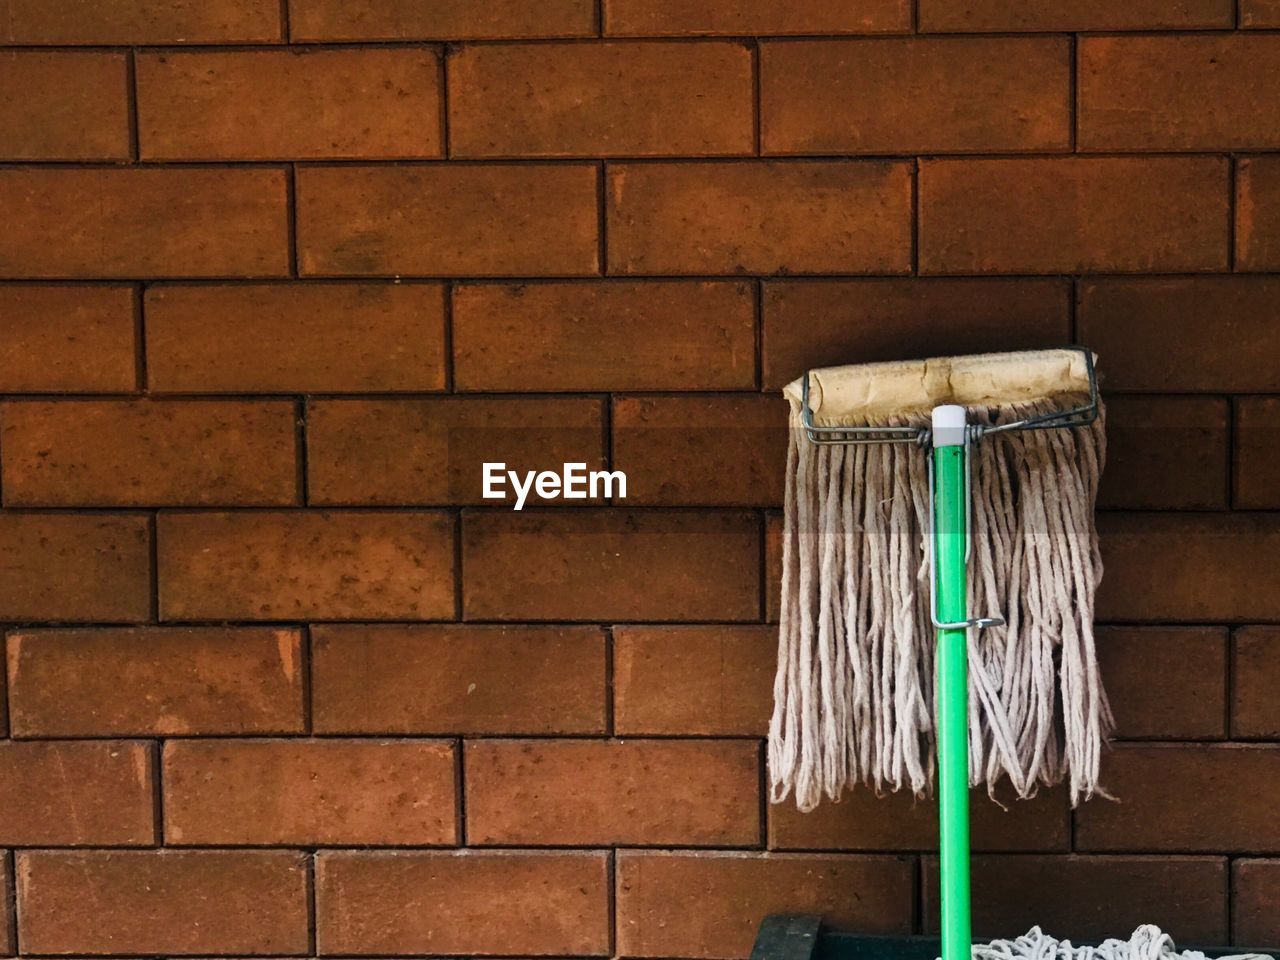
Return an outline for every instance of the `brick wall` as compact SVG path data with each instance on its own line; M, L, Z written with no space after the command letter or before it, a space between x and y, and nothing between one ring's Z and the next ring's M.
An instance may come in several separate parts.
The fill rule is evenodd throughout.
M1104 490L1103 657L1123 736L1105 771L1118 798L1071 812L1059 790L1009 809L976 803L976 922L980 934L1020 932L1033 922L1083 938L1157 921L1188 942L1280 940L1280 521L1280 154L1280 5L1273 0L739 0L438 0L0 0L0 617L8 634L0 761L0 955L436 955L743 957L764 912L813 909L868 932L935 928L933 805L863 793L807 816L765 803L761 741L770 702L782 464L780 386L810 365L1085 341L1100 352L1111 400L1113 455ZM629 472L626 503L555 504L518 513L480 499L481 461L533 469L573 459Z

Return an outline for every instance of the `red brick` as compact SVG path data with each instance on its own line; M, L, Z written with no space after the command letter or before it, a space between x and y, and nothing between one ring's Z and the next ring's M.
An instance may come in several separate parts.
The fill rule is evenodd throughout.
M1107 399L1107 457L1098 499L1103 507L1142 509L1225 509L1228 504L1228 467L1229 404L1224 398L1212 397L1118 395Z
M1280 860L1244 859L1235 861L1232 866L1232 942L1241 944L1280 943L1280 916L1275 909L1276 903L1280 902Z
M16 953L15 930L15 919L11 910L7 905L13 903L13 892L11 879L13 875L11 871L11 856L8 851L0 852L0 896L7 909L0 911L0 949L10 953Z
M0 742L0 808L6 812L0 827L0 846L145 845L155 842L152 785L152 750L148 744L128 741L61 741L27 742Z
M782 515L778 513L767 513L765 519L765 551L766 619L773 623L779 622L782 573L782 560L784 524Z
M753 293L746 282L609 281L592 283L494 285L463 284L453 291L453 342L456 384L459 390L556 391L750 389L754 386L755 332Z
M604 468L603 402L593 398L545 398L435 397L419 399L309 401L307 411L308 500L320 504L475 504L500 502L483 499L485 462L504 463L509 471L539 470L563 463L586 463L586 471ZM541 499L531 490L526 503L537 503ZM508 481L506 503L516 502ZM559 501L571 506L579 501Z
M0 0L0 40L6 43L68 45L124 45L145 44L278 42L281 38L281 7L277 0L65 0L59 4L41 0Z
M0 234L0 277L77 277L94 278L243 275L250 276L285 275L288 271L288 239L285 172L274 168L239 169L112 167L68 168L14 167L0 170L0 207L6 211L8 230Z
M1262 513L1206 514L1108 513L1098 517L1106 573L1098 594L1097 613L1099 620L1210 621L1270 620L1280 618L1280 515Z
M819 0L748 0L727 4L709 0L689 0L676 4L661 0L604 0L604 25L606 35L730 35L847 34L903 32L911 31L911 10L908 0L860 0L856 3L833 4Z
M622 164L610 167L606 200L610 272L633 274L904 273L911 267L911 166L903 161L753 161L692 164Z
M148 618L150 607L150 537L146 518L138 515L27 513L4 513L0 515L0 565L6 573L0 580L0 618L9 621L136 621Z
M1113 150L1209 150L1254 149L1280 146L1280 123L1268 107L1280 94L1280 38L1261 35L1219 34L1127 37L1083 37L1079 43L1079 144L1082 149Z
M1280 433L1280 398L1268 397L1237 397L1234 402L1235 415L1234 434L1234 505L1238 508L1254 508L1267 509L1280 507Z
M1231 735L1238 738L1280 739L1280 704L1275 695L1280 678L1280 627L1248 626L1236 631L1233 637Z
M768 913L818 913L835 929L856 929L861 933L900 934L911 931L914 878L913 859L905 857L784 855L749 853L650 853L618 851L617 953L637 957L747 958L760 922Z
M1246 28L1257 28L1280 27L1280 2L1276 0L1240 0L1239 7L1239 26Z
M325 393L435 391L445 388L444 289L436 284L367 284L297 283L223 286L162 286L149 288L146 297L147 370L150 389L160 392Z
M34 851L17 853L19 931L24 949L51 954L119 953L124 954L208 955L301 954L308 952L306 854L293 851Z
M1280 270L1280 163L1270 157L1253 158L1242 158L1237 161L1236 239L1236 261L1238 269L1249 271Z
M1071 144L1071 51L1068 39L1056 38L910 38L769 42L761 47L761 122L763 151L770 154L1001 152L1068 149Z
M308 167L298 170L298 228L300 264L303 274L340 276L413 274L429 276L592 275L599 271L596 168L588 165L441 165Z
M603 846L619 845L704 846L737 846L758 844L761 834L760 809L759 744L753 740L489 740L468 742L465 749L467 838L469 844Z
M1204 277L1089 280L1081 284L1079 313L1080 339L1098 352L1107 389L1123 391L1230 392L1280 391L1280 328L1271 320L1280 309L1280 281L1267 277Z
M134 294L130 288L119 286L84 287L80 286L0 285L0 392L66 392L107 393L132 392L137 385L134 333Z
M166 743L163 753L165 842L187 845L448 845L457 842L453 744L448 741L412 740L398 741L310 739L306 740L179 740Z
M639 504L782 506L788 434L787 429L788 405L776 395L702 395L694 396L615 396L612 415L613 467L627 473L629 501Z
M525 511L465 511L463 523L464 616L468 619L597 620L745 620L757 618L759 601L759 523L751 513L607 509Z
M1116 735L1123 738L1164 739L1212 739L1225 737L1226 681L1228 646L1225 629L1206 627L1104 627L1097 632L1097 649L1103 680L1117 724Z
M1019 937L1035 924L1054 936L1097 941L1110 937L1126 938L1141 924L1157 924L1183 944L1225 942L1227 933L1226 899L1227 869L1222 858L1038 856L994 855L973 857L973 933L979 937ZM922 910L926 929L936 935L939 915L937 861L930 857L924 865L925 899ZM1108 805L1110 801L1096 800L1090 804Z
M464 850L455 852L327 852L316 855L317 943L321 954L373 955L436 954L608 955L609 949L609 855L598 852L517 852Z
M814 280L765 282L763 298L763 376L765 390L778 390L810 369L841 364L1061 346L1071 340L1070 288L1060 280L874 278L853 280Z
M240 627L146 628L128 629L24 629L8 635L8 679L13 735L30 737L153 736L303 732L301 637L297 629Z
M970 0L958 3L953 0L919 0L920 29L924 31L955 32L1146 30L1165 29L1230 28L1234 25L1233 0L1188 0L1174 4L1161 0L1134 0L1121 4L1103 0Z
M1226 269L1230 227L1227 160L1216 157L1060 157L1025 159L946 159L921 161L919 178L920 270L927 273L968 273L1176 272Z
M595 36L595 6L593 0L491 0L481 5L469 0L436 0L428 5L416 0L290 0L290 30L293 41L352 41L506 39L532 37Z
M388 734L596 734L605 732L606 665L604 636L596 627L504 627L448 625L319 625L312 627L312 708L314 728L319 733Z
M679 626L649 627L634 626L614 627L613 678L615 727L619 735L658 734L697 734L715 736L764 736L771 711L778 638L777 627L767 625Z
M252 511L228 513L162 513L158 519L159 602L162 619L442 619L454 615L453 520L439 512L278 512Z
M217 504L278 505L297 503L298 457L294 401L57 400L8 402L0 406L0 436L6 505L35 506L208 505Z
M125 55L117 53L95 52L30 52L10 52L0 60L0 154L6 160L127 160L130 154L129 105Z
M1103 759L1102 784L1121 802L1093 801L1077 811L1076 848L1083 851L1116 851L1225 852L1258 853L1280 851L1280 819L1276 819L1273 799L1280 787L1280 745L1130 745L1117 746Z
M442 113L439 58L433 50L420 48L370 48L323 50L291 49L226 52L177 52L143 53L137 58L138 136L142 159L227 160L402 158L432 157L441 155Z
M799 812L792 798L769 807L769 849L848 850L936 850L938 846L938 810L936 801L916 799L908 790L878 796L871 790L860 785L843 795L839 803L824 802L808 814ZM1070 847L1070 811L1064 789L1046 790L1030 800L1020 800L1010 791L1001 791L999 804L990 800L984 787L971 792L971 823L973 848L980 851L1067 851Z
M449 60L450 155L462 157L619 155L632 156L693 155L742 155L754 153L752 52L741 43L712 41L701 43L622 42L465 46Z

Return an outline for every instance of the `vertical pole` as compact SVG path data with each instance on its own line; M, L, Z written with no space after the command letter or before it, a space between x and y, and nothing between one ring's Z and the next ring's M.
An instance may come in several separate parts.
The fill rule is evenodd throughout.
M937 699L936 708L939 785L940 867L942 960L971 960L969 837L967 629L938 629L937 640ZM951 406L934 410L934 568L931 574L936 578L937 618L944 623L968 620L967 604L966 535L964 409Z

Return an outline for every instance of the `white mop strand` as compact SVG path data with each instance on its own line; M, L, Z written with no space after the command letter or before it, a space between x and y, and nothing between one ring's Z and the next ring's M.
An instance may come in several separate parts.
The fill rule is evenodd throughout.
M1039 927L1034 927L1026 934L1013 940L998 940L985 944L975 944L971 950L974 960L1205 960L1205 954L1194 950L1178 951L1171 937L1153 925L1144 925L1137 928L1128 940L1109 939L1096 946L1075 946L1068 940L1058 940L1042 932ZM1221 958L1221 960L1273 960L1267 955L1246 953Z
M802 811L860 782L880 791L908 788L920 796L931 790L934 774L934 630L931 626L925 544L930 498L924 450L913 444L816 445L807 440L793 402L785 511L780 639L769 752L772 800L779 803L793 791ZM1020 797L1032 796L1040 786L1068 780L1073 804L1098 792L1101 751L1113 722L1099 676L1093 633L1094 593L1102 571L1092 513L1106 445L1101 415L1092 427L1070 430L1031 430L989 435L972 447L972 543L969 602L972 614L1000 613L1008 625L970 633L970 781L992 789L1006 777ZM970 410L974 422L999 423L1061 408L1061 402L1036 401ZM922 425L926 414L873 421L866 425Z

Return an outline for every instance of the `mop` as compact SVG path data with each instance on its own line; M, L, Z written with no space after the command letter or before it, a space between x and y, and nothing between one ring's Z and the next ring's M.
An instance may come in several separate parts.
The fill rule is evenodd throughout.
M792 408L784 523L780 636L768 754L773 803L793 795L801 811L859 784L880 791L908 789L921 796L939 788L942 960L1153 960L1183 956L1157 927L1142 926L1129 938L1084 948L1051 938L1036 928L1021 938L972 947L969 912L969 787L1007 784L1024 799L1042 787L1066 782L1072 805L1105 793L1099 779L1102 750L1114 723L1100 677L1093 630L1094 595L1103 572L1092 515L1105 455L1104 420L1092 353L1084 348L870 364L814 370L784 390Z

